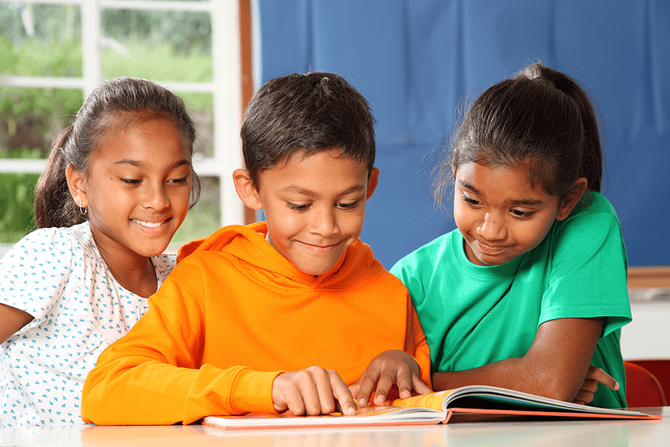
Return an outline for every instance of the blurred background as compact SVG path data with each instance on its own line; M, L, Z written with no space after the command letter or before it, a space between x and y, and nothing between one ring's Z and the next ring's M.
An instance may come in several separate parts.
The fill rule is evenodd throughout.
M221 178L233 169L222 169L221 155L215 156L215 144L220 147L229 146L236 167L240 164L237 146L240 122L239 47L238 7L236 1L211 2L205 1L177 2L153 1L78 1L0 2L0 173L0 243L13 244L35 227L32 208L34 186L50 151L52 141L72 120L88 94L100 80L124 75L151 79L169 87L183 98L197 125L197 157L202 184L201 199L175 236L175 245L210 234L221 226L222 218ZM218 83L214 83L213 18L220 27L218 52L224 67L219 69ZM219 136L214 135L214 99L229 105L218 110ZM230 218L241 220L240 204L229 200L238 213ZM233 22L230 33L224 33L229 22ZM233 65L229 75L225 64ZM230 95L235 100L225 101Z
M472 97L537 59L574 77L584 85L600 107L606 151L607 178L602 189L619 213L631 265L643 267L669 265L670 242L665 235L670 215L670 0L213 0L209 1L95 0L48 1L0 1L0 242L11 245L32 229L32 191L53 138L70 121L97 80L123 75L147 77L167 86L183 97L198 123L199 138L196 168L203 179L203 196L175 237L175 245L211 233L223 224L248 222L261 217L244 210L233 189L230 173L242 164L239 151L239 129L242 111L254 88L271 78L295 72L328 71L342 75L368 98L377 120L377 166L381 169L380 184L369 204L363 237L387 268L417 247L455 228L447 202L446 211L436 208L430 192L430 173L441 156L464 96Z

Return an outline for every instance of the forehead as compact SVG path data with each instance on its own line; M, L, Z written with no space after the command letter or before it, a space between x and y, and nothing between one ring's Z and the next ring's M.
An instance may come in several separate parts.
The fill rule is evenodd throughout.
M364 163L351 158L341 156L338 150L328 150L306 155L304 151L293 154L285 160L268 169L262 171L259 175L259 188L262 192L269 189L278 190L294 190L303 189L315 192L325 192L350 188L360 185L364 187L367 183L368 171L367 167Z
M508 167L490 167L474 162L469 162L458 168L456 172L456 183L462 187L483 195L503 200L526 201L543 201L553 198L539 185L531 181L530 171L526 166Z
M161 118L140 121L108 132L93 154L92 162L103 161L114 162L118 160L130 160L141 161L152 164L164 162L173 163L178 159L191 160L190 149L184 145L176 125L170 120Z

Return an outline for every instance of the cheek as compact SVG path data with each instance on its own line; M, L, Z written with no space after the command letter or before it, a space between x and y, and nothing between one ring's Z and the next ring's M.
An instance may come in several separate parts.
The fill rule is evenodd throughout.
M461 229L469 225L473 218L472 213L468 212L469 210L465 207L463 203L459 201L454 204L454 208L453 213L454 220L458 228Z
M518 229L515 232L518 241L521 239L526 247L526 252L538 246L544 239L550 230L552 225L539 225L532 228Z
M177 195L176 193L171 201L177 209L178 214L186 214L188 210L189 204L190 206L191 189L186 190L186 187L184 191L180 191Z
M364 225L365 213L365 206L359 206L354 213L351 213L345 216L340 222L340 226L343 232L349 235L353 238L358 238L363 229Z

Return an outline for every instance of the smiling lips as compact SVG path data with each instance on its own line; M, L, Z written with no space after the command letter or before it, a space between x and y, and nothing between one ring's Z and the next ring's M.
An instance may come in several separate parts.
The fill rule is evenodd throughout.
M170 220L170 218L164 220L156 222L152 222L140 221L135 219L131 219L132 222L142 227L148 228L150 229L157 228L161 226Z
M475 243L480 249L483 252L491 254L497 254L503 251L508 247L503 245L501 246L492 246L485 244L479 240L475 239Z
M300 242L304 247L311 251L315 253L327 253L333 250L334 248L335 247L339 245L339 243L328 245L322 246L309 244L304 242Z

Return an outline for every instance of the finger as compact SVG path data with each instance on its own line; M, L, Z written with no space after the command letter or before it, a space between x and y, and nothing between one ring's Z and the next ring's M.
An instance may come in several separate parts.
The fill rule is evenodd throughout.
M288 400L287 393L290 393L290 386L292 385L287 378L287 373L284 373L277 376L274 381L272 387L272 397L274 408L278 413L282 413L288 409L287 400Z
M335 372L331 370L325 370L321 369L316 377L317 395L319 404L318 413L313 414L328 414L333 413L336 409L336 400L334 396L334 391L331 384L333 374L339 378Z
M584 391L591 392L589 393L594 393L597 391L598 387L598 382L595 381L587 378L582 385L581 389Z
M376 405L384 405L386 401L386 397L389 391L394 384L395 378L387 373L382 372L379 377L379 378L375 392L374 403Z
M619 383L612 377L600 368L594 368L594 370L589 378L594 380L604 385L613 390L619 390Z
M577 394L573 400L574 401L584 403L588 403L592 402L594 396L593 393L588 392L583 390L580 390Z
M305 407L301 392L301 390L296 386L292 386L284 390L282 394L282 399L284 402L284 411L288 409L292 414L297 415L303 415L305 412Z
M359 380L360 384L358 388L357 397L357 403L359 408L365 407L367 405L373 390L376 383L376 377L379 377L374 370L373 372L366 370L363 375Z
M300 389L305 408L305 414L310 415L317 415L322 414L322 403L325 402L328 406L328 396L332 401L332 391L330 387L330 382L327 371L322 368L318 367L311 367L301 372L300 379ZM334 407L334 401L331 405Z
M592 365L589 365L588 372L587 370L586 378L588 378L592 379L593 377L597 372L600 368L598 368Z
M331 381L330 383L332 391L332 395L337 402L341 412L345 415L355 415L357 411L357 407L353 396L349 388L335 371L331 371ZM334 411L334 409L330 412Z
M356 382L348 386L349 389L354 399L358 399L357 398L359 394L360 384L360 377L359 380Z
M413 387L415 392L419 394L428 394L433 392L433 390L427 385L423 382L419 376L415 375L412 376L412 381Z
M398 373L396 382L399 393L399 398L406 398L411 397L411 394L413 381L412 379L414 375L411 370L407 369L408 370L399 370Z

